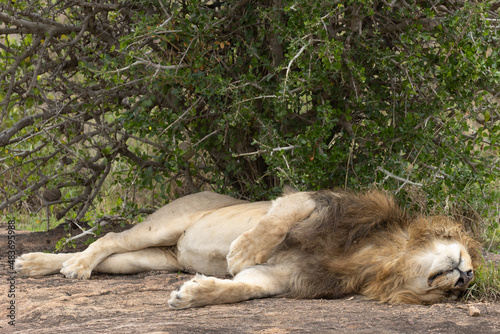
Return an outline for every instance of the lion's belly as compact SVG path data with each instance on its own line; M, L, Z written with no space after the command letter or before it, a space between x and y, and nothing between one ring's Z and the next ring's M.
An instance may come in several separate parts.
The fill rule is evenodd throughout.
M247 203L228 207L212 211L189 227L180 238L177 244L177 259L179 264L187 271L201 273L209 275L223 275L227 274L227 267L226 256L229 251L230 245L237 237L254 226L262 216L266 214L271 205L271 202L259 202L255 203Z

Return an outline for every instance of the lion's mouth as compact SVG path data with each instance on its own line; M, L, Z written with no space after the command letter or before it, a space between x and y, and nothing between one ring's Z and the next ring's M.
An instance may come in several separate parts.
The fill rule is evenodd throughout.
M468 286L468 285L472 280L474 276L473 271L471 270L464 272L460 270L457 268L454 269L445 271L441 271L431 275L428 279L428 285L431 286L434 281L439 277L452 272L457 269L460 275L460 276L453 286L456 288L462 288Z

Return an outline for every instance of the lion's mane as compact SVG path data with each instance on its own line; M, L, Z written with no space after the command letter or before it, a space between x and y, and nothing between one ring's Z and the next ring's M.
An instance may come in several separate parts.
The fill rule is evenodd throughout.
M419 300L411 290L405 288L411 278L412 268L418 265L414 256L427 249L434 240L455 240L460 242L467 248L476 267L479 258L478 245L464 230L462 226L449 218L440 216L428 218L410 217L398 206L393 198L379 191L372 191L362 194L347 192L319 191L311 195L317 203L316 210L310 217L290 231L281 247L288 254L292 254L300 265L288 295L298 298L336 298L348 294L360 293L383 302L398 303L419 303Z

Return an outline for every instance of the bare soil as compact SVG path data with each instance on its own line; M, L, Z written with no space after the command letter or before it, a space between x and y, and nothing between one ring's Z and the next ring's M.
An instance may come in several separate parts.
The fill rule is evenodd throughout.
M368 300L361 296L355 296L334 300L298 300L278 298L255 300L229 305L219 305L178 311L170 310L167 304L170 292L177 288L192 276L186 274L155 271L133 275L112 275L94 274L89 281L70 280L59 275L37 278L12 278L7 256L7 224L0 224L0 277L1 283L0 308L0 333L121 333L274 333L466 333L500 333L500 305L495 303L464 303L438 304L430 306L400 305L387 305ZM48 232L26 232L16 231L16 255L36 251L52 251L54 244L66 234L62 227ZM9 305L15 300L15 326L8 325ZM74 251L82 250L86 246L80 241ZM15 299L9 297L9 291L15 287Z

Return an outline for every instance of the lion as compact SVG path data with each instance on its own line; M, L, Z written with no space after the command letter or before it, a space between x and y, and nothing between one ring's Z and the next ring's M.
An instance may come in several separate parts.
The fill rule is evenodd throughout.
M251 299L281 296L293 298L336 298L353 294L360 294L377 301L391 303L429 304L457 299L471 283L479 257L478 244L458 223L447 217L441 216L412 218L396 204L394 198L380 191L360 193L328 190L313 192L290 192L272 201L250 202L211 192L196 193L173 201L146 218L143 222L121 233L108 233L81 252L69 254L28 253L16 259L15 270L22 276L39 276L60 272L68 278L88 279L93 271L114 274L128 274L151 270L185 271L197 275L171 294L168 304L173 310L217 304L234 303Z

